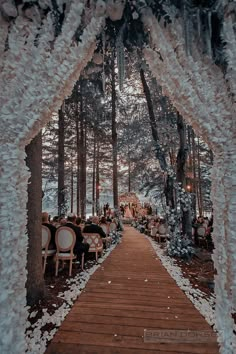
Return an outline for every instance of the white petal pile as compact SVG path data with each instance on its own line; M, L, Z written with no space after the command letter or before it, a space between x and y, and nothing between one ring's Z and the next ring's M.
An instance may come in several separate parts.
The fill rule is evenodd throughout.
M46 351L47 344L53 337L57 331L59 327L69 312L73 304L78 297L81 293L89 279L92 274L99 268L101 263L106 259L116 246L116 243L106 250L106 251L100 259L99 264L96 264L89 269L78 274L72 278L72 277L65 282L69 285L69 289L64 292L59 293L58 297L64 300L64 302L53 314L49 314L47 309L43 309L43 314L31 327L29 321L27 324L27 328L29 328L26 332L26 338L27 348L26 353L35 354L42 354ZM43 330L43 327L48 324L53 324L53 329L49 331ZM37 314L36 310L29 315L30 318L34 318Z

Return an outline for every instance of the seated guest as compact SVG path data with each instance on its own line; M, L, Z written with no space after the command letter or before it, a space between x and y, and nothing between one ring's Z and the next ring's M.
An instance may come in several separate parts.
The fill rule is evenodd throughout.
M63 217L61 217L59 218L60 226L65 226L65 225L67 222L67 220Z
M84 226L84 222L82 225L82 223L84 220L80 217L79 216L76 218L76 222L75 222L77 226L79 226L81 230L82 233Z
M76 217L76 221L75 222L78 227L80 225L82 221L81 217L77 216L79 217Z
M60 225L59 218L58 216L54 216L52 221L51 224L55 226L57 229Z
M74 252L81 261L82 252L83 253L85 253L85 257L88 252L89 248L89 244L83 242L84 239L82 235L81 228L75 224L76 222L76 215L72 213L69 213L67 217L67 221L65 225L62 225L70 228L75 231L76 236L76 240L74 248Z
M56 249L55 238L55 234L57 229L56 228L54 225L50 224L49 219L49 214L47 212L43 212L42 215L42 225L46 226L50 231L51 233L51 239L49 244L48 249Z
M107 224L106 221L106 219L103 215L100 220L100 224Z
M86 224L83 231L85 233L95 233L99 234L103 239L104 237L105 239L106 235L102 228L98 225L99 223L99 217L97 216L93 216L92 219L92 223L88 225Z
M85 225L90 225L92 222L92 216L88 216L90 217L85 221Z

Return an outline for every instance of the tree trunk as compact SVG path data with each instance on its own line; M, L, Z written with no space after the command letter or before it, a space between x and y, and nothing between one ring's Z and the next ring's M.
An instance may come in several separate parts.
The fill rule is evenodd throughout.
M179 138L179 148L177 156L177 172L176 174L177 182L181 183L182 187L186 189L186 184L185 167L187 160L187 155L186 134L186 128L182 117L177 111L177 127ZM188 238L192 239L192 220L191 205L190 205L188 210L183 210L183 207L182 210L182 230L183 234L188 236Z
M163 171L167 171L167 164L164 152L161 148L160 143L155 116L153 106L153 104L149 87L146 80L143 69L141 69L140 72L140 76L147 104L149 115L151 130L152 135L155 146L156 152L156 156L159 162L160 166Z
M156 156L159 162L161 168L164 172L167 171L167 164L166 160L165 155L160 145L160 142L158 134L156 121L153 106L153 104L149 87L146 80L143 69L141 69L140 72L140 76L147 104L149 114L149 118L153 140L155 144ZM167 174L165 186L165 191L164 189L166 200L166 204L172 208L174 208L175 204L174 197L174 193L173 178L168 175Z
M78 116L76 119L76 128L77 142L76 146L77 144L77 190L76 188L77 192L76 202L77 208L77 215L80 215L80 155L79 151L80 145L80 140L79 125Z
M128 152L128 191L130 194L131 190L131 165L130 156L130 152Z
M64 156L64 152L65 134L64 117L64 113L62 107L60 108L58 115L59 119L58 120L58 214L59 216L64 215L66 214L65 195L65 175Z
M77 176L76 183L76 205L77 215L80 215L80 134L79 115L80 115L79 108L79 102L78 81L75 87L75 92L76 112L76 145L77 161L77 165L76 178Z
M198 195L197 188L197 183L196 178L197 180L196 173L196 149L195 138L195 134L192 128L191 127L192 145L192 154L193 172L193 179L192 188L194 200L193 202L195 211L195 216L197 213L197 205L196 207Z
M85 115L84 138L84 147L83 152L84 150L83 161L83 178L84 196L84 206L83 204L84 210L83 214L86 218L86 210L87 192L87 130L86 117Z
M95 183L96 171L96 142L95 135L95 131L94 129L94 133L93 150L93 164L92 181L92 213L93 217L95 213L95 208L96 204L95 195L96 187Z
M100 205L100 171L99 167L100 157L99 145L99 141L97 141L96 161L96 213L99 217Z
M80 190L80 212L82 217L84 218L86 213L85 214L86 196L86 164L85 139L85 123L84 125L85 118L84 105L83 90L82 83L80 83L80 113L79 117L80 125L80 130L79 149L80 167L80 171L79 178L80 182L79 186Z
M199 198L198 201L199 215L203 216L203 203L201 183L201 170L200 153L200 145L199 138L198 138L197 155L197 159L198 163L197 167L198 177L198 194Z
M194 185L194 168L193 155L192 136L192 127L188 126L187 135L188 133L188 146L189 150L188 155L188 168L190 176L189 177L188 183L190 187L192 204L192 211L194 219L196 216L196 197Z
M73 161L71 164L71 213L73 213L74 197L74 180L73 165Z
M117 135L116 111L116 91L115 86L116 82L115 77L115 53L113 50L112 57L112 61L111 65L112 73L111 81L112 93L112 148L113 168L113 197L114 209L118 209L118 161L117 163L118 156Z
M28 186L28 204L27 202L28 218L27 226L28 240L27 267L28 274L26 284L27 292L27 302L30 306L37 303L44 295L44 282L42 268L42 218L41 220L42 205L42 136L40 132L26 148L26 152L27 156L26 161L27 167L30 169L31 175Z
M181 183L183 188L187 187L186 186L185 165L186 165L187 157L186 135L186 131L184 122L182 117L177 111L177 129L179 137L179 149L178 151L176 165L177 163L176 173L176 177L178 182Z

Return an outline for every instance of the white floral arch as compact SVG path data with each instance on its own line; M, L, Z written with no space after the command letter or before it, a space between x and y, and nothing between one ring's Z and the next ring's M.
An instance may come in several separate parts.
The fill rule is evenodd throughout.
M86 1L78 0L67 1L66 19L60 35L54 38L52 19L49 14L38 27L38 15L35 7L25 15L23 11L16 17L14 5L10 0L4 0L1 8L5 15L0 15L0 82L3 83L0 98L0 134L1 138L0 151L1 160L0 171L0 223L1 233L0 242L1 246L0 285L0 320L1 338L0 347L2 353L22 353L26 350L24 336L27 311L25 306L26 258L27 249L26 222L27 182L29 174L25 165L25 147L30 141L50 119L52 112L59 108L65 96L69 95L83 68L92 56L96 46L96 35L100 33L105 19L106 4L101 0L92 8L86 8ZM144 55L154 76L158 79L165 92L188 123L192 125L198 134L202 135L214 151L214 165L212 175L213 184L212 193L215 220L214 231L214 240L215 244L214 259L217 274L215 278L216 306L216 326L220 333L219 338L222 353L229 354L235 352L234 326L231 314L236 304L236 263L235 259L236 223L235 168L234 157L236 153L235 104L232 99L236 93L236 46L231 15L225 18L223 34L227 43L228 65L228 75L224 76L219 68L208 59L203 57L195 47L193 57L187 57L185 53L180 22L176 20L166 28L149 12L142 10L142 20L149 31L152 45L144 50ZM84 29L79 44L74 43L73 36L81 22ZM7 16L16 18L10 30ZM37 33L39 38L37 46L33 45ZM5 45L7 36L9 46L6 51Z

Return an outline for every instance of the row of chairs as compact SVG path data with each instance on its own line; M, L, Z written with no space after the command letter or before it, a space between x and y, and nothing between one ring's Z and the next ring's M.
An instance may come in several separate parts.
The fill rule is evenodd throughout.
M48 249L50 243L51 237L51 232L46 226L42 225L42 246L43 268L43 273L45 273L46 268L47 258L51 256L55 256L56 260L56 269L55 274L57 277L58 273L59 261L65 262L66 261L70 261L69 270L69 276L71 276L72 270L72 264L76 257L73 252L76 240L76 235L74 231L70 228L65 226L60 227L56 232L55 239L57 250L52 250ZM90 245L89 250L90 254L91 252L95 253L96 261L98 260L98 255L103 253L103 240L99 234L91 233L83 233L84 241ZM84 269L84 254L82 254L81 268ZM110 241L107 236L105 240L107 246Z
M163 224L161 224L157 226L152 226L150 229L149 235L155 240L160 243L162 240L166 240L167 239L169 235L168 236L168 231L167 227Z
M165 240L168 239L168 230L166 226L161 224L162 225L156 226L152 226L149 232L149 235L158 242L161 242L161 240ZM197 233L199 244L204 244L208 250L208 241L206 235L207 237L207 229L203 226L199 226L196 231ZM193 228L193 233L195 232Z

